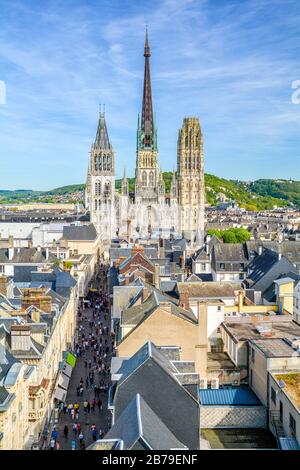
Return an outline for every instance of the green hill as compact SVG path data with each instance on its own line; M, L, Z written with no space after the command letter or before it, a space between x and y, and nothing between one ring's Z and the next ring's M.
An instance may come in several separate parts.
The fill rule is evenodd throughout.
M258 210L271 209L275 207L283 207L287 205L294 205L300 208L300 181L262 179L249 183L233 180L229 180L205 173L206 201L209 205L215 205L219 202L233 200L240 206L253 211ZM44 191L20 190L12 191L0 190L0 203L45 202L76 202L82 199L81 195L85 187L85 184L74 184L53 189L49 191ZM167 194L170 190L170 186L172 178L172 172L164 172L163 175ZM134 192L135 178L128 178L130 192ZM118 179L115 185L117 190L120 194L121 190L122 179Z
M286 180L261 179L250 183L250 189L251 191L258 194L262 196L271 196L274 198L280 198L292 202L295 206L300 207L300 181Z

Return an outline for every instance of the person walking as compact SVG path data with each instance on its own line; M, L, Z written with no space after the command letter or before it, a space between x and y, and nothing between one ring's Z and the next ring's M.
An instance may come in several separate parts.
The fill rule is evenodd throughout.
M50 450L54 450L55 446L55 439L52 438L50 442Z
M56 450L60 450L60 443L58 440L56 443Z
M76 436L77 434L77 425L75 422L72 427L73 434Z
M82 432L80 432L79 437L79 443L81 447L84 437L84 436Z
M88 402L86 399L83 404L85 414L87 411L88 406Z
M68 438L68 434L69 430L67 425L65 425L64 428L64 435L66 439Z

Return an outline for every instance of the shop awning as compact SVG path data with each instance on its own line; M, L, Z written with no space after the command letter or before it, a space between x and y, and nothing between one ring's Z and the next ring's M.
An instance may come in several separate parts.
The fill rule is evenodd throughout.
M70 378L72 374L72 370L73 370L72 366L64 362L62 366L62 372Z
M67 391L62 388L58 386L55 391L54 395L54 399L55 398L60 401L65 402L67 394Z
M67 352L67 354L65 358L65 362L71 366L72 368L75 367L76 361L76 357L72 354L69 352Z
M58 380L58 385L67 390L69 384L70 378L62 372L61 371Z

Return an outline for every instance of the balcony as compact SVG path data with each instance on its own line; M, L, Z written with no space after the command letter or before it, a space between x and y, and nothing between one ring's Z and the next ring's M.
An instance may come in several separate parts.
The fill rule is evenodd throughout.
M29 410L28 417L29 421L37 421L44 417L44 408L37 410Z

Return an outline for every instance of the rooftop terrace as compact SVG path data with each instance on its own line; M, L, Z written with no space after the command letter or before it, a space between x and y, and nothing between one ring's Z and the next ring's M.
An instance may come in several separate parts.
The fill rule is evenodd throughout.
M297 407L300 411L300 373L286 373L284 374L275 374L274 376L277 381L283 380L285 384L284 391L291 400Z

